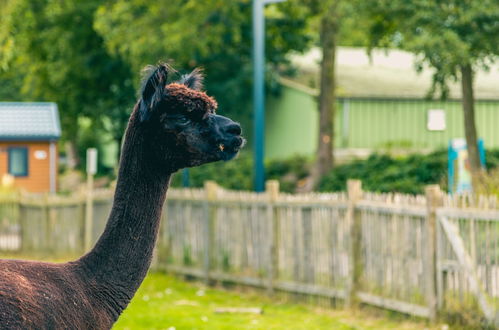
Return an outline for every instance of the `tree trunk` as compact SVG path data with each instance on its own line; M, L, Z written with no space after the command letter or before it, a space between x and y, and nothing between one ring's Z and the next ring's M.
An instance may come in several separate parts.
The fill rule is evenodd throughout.
M80 159L78 153L77 145L75 141L73 140L70 140L66 141L65 146L66 156L68 169L74 170L79 165L80 161Z
M461 81L462 89L462 103L464 115L464 124L466 140L469 158L469 162L474 185L477 181L477 177L480 173L482 168L481 166L478 148L477 133L475 121L474 99L473 90L473 72L470 64L467 64L461 67L461 71L462 77Z
M334 162L333 150L334 146L334 129L335 107L335 89L336 85L335 76L335 67L336 45L338 20L337 11L337 1L331 1L321 19L320 41L322 49L323 56L321 64L320 81L319 110L319 130L316 160L312 174L312 187L315 187L319 182L321 177L327 173L333 168Z
M66 162L68 170L75 170L79 166L81 161L78 150L78 139L79 133L78 116L73 114L75 113L71 111L61 113L61 123L63 128L63 139L65 140L64 147L66 154ZM61 103L58 107L65 109L72 109L71 105L66 103Z

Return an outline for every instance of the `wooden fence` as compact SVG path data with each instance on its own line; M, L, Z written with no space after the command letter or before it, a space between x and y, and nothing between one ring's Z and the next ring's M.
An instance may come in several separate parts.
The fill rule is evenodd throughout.
M490 324L499 326L499 212L495 198L451 197L443 194L437 186L428 187L424 196L363 193L359 181L349 181L348 193L306 194L293 195L280 193L277 182L268 182L266 194L223 190L212 182L207 182L204 189L171 189L168 195L158 242L154 267L176 273L198 277L207 281L226 281L264 288L269 292L282 291L307 296L331 298L352 305L364 303L417 316L433 319L440 313L471 314L478 315ZM23 253L78 254L83 252L85 237L85 197L0 198L0 252L19 251ZM95 241L102 231L110 209L112 192L95 193L91 241Z

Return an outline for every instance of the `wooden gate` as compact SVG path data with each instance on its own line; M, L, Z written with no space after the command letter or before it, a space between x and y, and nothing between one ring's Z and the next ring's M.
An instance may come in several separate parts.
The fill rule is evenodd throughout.
M444 310L451 310L458 307L460 313L466 310L470 312L479 308L488 324L499 326L499 211L467 210L447 208L442 208L437 211L438 222L437 235L437 289L439 309Z

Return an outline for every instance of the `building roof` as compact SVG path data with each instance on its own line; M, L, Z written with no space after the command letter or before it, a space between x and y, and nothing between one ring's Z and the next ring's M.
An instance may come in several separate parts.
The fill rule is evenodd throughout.
M345 47L338 47L336 61L337 95L345 97L408 97L421 98L426 96L431 86L433 70L425 66L419 74L415 68L416 56L411 53L394 49L376 49L372 51L371 56L368 55L365 48ZM316 47L304 54L291 55L290 61L298 68L298 75L288 78L298 84L308 87L310 92L318 93L319 79L319 65L321 57L321 51ZM474 80L474 93L476 99L499 99L499 64L494 64L488 71L480 70L476 73ZM449 98L461 99L461 87L458 81L449 84L450 90Z
M0 102L0 140L17 141L37 141L56 140L60 138L61 134L60 122L57 105L55 103L45 102Z

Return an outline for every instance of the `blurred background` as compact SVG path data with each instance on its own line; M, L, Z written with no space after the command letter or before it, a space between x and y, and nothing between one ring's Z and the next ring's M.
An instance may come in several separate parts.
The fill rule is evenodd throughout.
M264 140L265 178L278 179L284 191L345 190L345 177L355 176L364 180L370 190L420 193L424 184L437 183L447 190L447 149L452 139L482 140L488 152L486 169L496 168L499 142L495 122L499 105L499 74L494 61L497 55L497 5L493 1L464 3L457 1L444 4L437 2L334 1L292 0L279 3L260 4L265 8L265 117ZM249 144L239 159L231 163L210 165L190 171L188 184L198 188L206 179L214 179L228 189L254 189L253 138L255 130L253 116L252 1L207 1L202 4L189 1L156 2L142 1L29 1L1 0L0 7L2 19L0 37L0 100L4 102L51 102L57 105L61 125L57 143L59 156L57 188L60 192L74 189L85 161L87 147L96 147L99 152L98 185L106 185L114 179L122 135L137 95L141 70L145 65L167 60L182 73L201 66L206 74L206 91L218 100L220 113L234 118L242 123ZM471 170L479 171L479 151L473 147L469 149ZM382 169L395 166L390 175L377 171L379 163ZM367 179L354 167L365 166L360 172L371 172ZM351 160L368 159L360 165ZM179 175L173 184L183 184Z
M426 186L436 184L447 199L445 206L495 209L495 197L499 192L499 68L499 5L496 0L372 0L289 0L285 1L245 0L178 0L162 1L140 0L35 0L0 0L0 192L7 194L27 193L34 200L85 193L88 148L97 150L94 188L112 189L115 182L122 138L140 86L141 71L146 65L166 61L183 74L200 66L206 75L205 90L219 101L219 113L241 122L248 144L236 160L191 169L173 177L172 187L202 188L207 180L215 181L220 189L262 191L263 179L277 182L277 193L293 193L310 203L310 192L337 193L323 197L339 201L349 200L347 180L360 179L364 191L374 193L368 201L418 206L424 214ZM460 228L466 232L463 244L478 267L475 271L488 295L490 308L482 308L483 298L473 298L471 304L479 305L486 320L499 307L499 228L495 213L482 228L471 217ZM22 243L21 227L16 220L23 205L4 199L5 208L0 213L0 243L10 237L3 251L34 251L38 240ZM445 270L451 292L473 285L463 277L470 265L452 270L453 262L460 264L456 253ZM395 237L401 232L421 233L421 227L409 225L419 212L401 215L408 227L398 227L386 218L383 227ZM104 193L105 205L96 203L95 239L103 227L111 198ZM192 265L196 247L179 242L178 258L185 265ZM324 219L306 207L300 212L298 237L310 242L306 227L300 227L303 219ZM255 98L255 70L263 70L264 96ZM264 37L264 60L255 62L255 42ZM85 250L83 239L73 244L68 237L70 249L60 254L65 255ZM457 319L484 325L458 308ZM253 24L264 17L264 31L256 31ZM221 250L220 268L231 259ZM404 294L423 285L419 277ZM188 190L193 201L204 198L194 190ZM435 319L432 310L414 314ZM419 251L426 241L413 242L414 251ZM255 175L261 160L264 166L263 176ZM413 305L428 300L411 295ZM297 271L295 280L311 281ZM410 251L406 251L404 267L409 267ZM317 253L326 247L317 238ZM396 287L392 275L382 278ZM298 253L297 258L308 259L307 253ZM366 250L377 251L375 246L366 245ZM479 201L474 193L488 196ZM281 247L291 250L291 241ZM246 199L259 201L258 194ZM255 116L255 111L263 111L263 117Z

